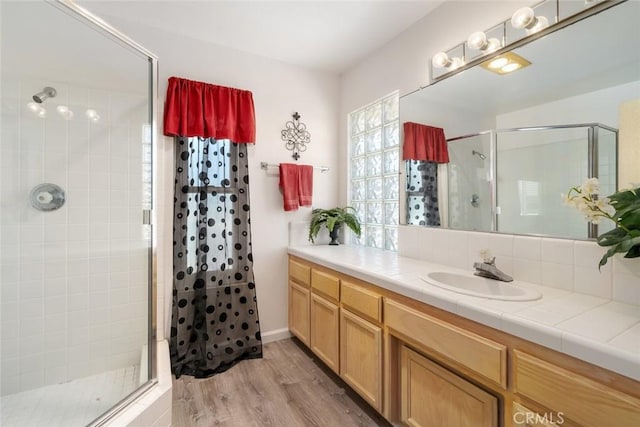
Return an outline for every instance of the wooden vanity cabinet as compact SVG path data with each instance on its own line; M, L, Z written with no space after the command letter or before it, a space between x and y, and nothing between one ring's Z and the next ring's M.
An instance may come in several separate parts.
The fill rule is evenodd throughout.
M342 292L340 316L340 376L346 382L376 410L382 412L382 375L383 371L382 348L382 297L348 281L342 280Z
M635 427L640 426L640 399L621 392L603 384L553 364L545 360L521 351L515 350L514 355L514 368L513 372L514 390L517 394L536 402L549 410L545 412L551 419L560 417L575 425L597 427L609 425L619 427Z
M340 320L339 305L340 280L337 276L311 268L311 299L310 322L310 348L321 360L335 372L339 374L339 328Z
M294 260L289 260L288 313L288 324L290 332L306 345L310 346L310 285L311 271L310 267Z
M640 427L640 382L469 320L291 255L289 262L289 330L351 387L390 422L412 426L529 427L552 427L601 426Z
M407 425L414 427L437 427L446 426L469 427L498 427L498 402L497 398L455 374L409 348L403 345L400 352L400 367L401 371L400 382L401 394L400 405L401 421Z

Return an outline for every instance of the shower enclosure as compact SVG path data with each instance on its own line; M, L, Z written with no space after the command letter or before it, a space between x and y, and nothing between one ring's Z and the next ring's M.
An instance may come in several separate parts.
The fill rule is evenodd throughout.
M152 182L152 147L155 111L155 57L71 2L1 2L1 81L0 200L1 422L2 426L67 426L102 425L155 381L154 301L153 296L151 208Z
M579 185L588 177L599 177L602 195L609 195L617 190L617 130L601 124L566 125L495 130L449 139L448 144L451 161L448 165L447 183L445 195L448 208L448 227L458 229L558 236L581 239L592 237L607 230L604 223L598 226L587 224L576 210L563 205L560 194L566 194L571 187Z

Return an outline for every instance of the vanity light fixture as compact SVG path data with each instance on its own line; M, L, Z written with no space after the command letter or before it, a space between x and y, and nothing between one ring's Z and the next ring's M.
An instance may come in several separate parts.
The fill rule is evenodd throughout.
M481 31L478 31L473 33L468 37L467 42L467 46L472 49L479 50L483 52L483 54L490 53L495 51L502 47L499 39L495 38L491 38L487 39L487 37L485 33Z
M524 7L517 10L514 13L511 18L511 24L514 29L525 29L527 35L533 34L549 26L549 20L544 16L536 16L534 10L529 7Z
M452 71L464 65L464 61L459 57L449 58L445 52L438 52L432 59L432 65L436 68L445 68L450 71Z
M532 63L519 55L512 52L503 54L484 62L480 65L484 68L500 75L504 75L523 68L531 64Z

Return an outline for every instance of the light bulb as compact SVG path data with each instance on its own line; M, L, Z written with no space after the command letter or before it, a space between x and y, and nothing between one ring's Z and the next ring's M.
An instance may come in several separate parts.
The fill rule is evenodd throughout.
M450 64L447 68L450 71L452 71L464 65L464 61L460 58L459 57L455 57L451 59Z
M492 69L497 69L502 67L506 65L509 61L507 58L499 57L489 63L488 67Z
M478 31L473 33L468 37L467 42L467 46L472 49L479 50L484 50L488 45L487 38L485 33L481 31Z
M437 68L442 68L447 67L451 65L451 61L448 56L445 52L439 52L433 56L432 61L432 65Z
M487 43L487 47L485 49L486 53L490 53L495 51L502 47L500 40L496 38L490 38Z
M519 9L512 15L511 22L513 28L517 29L521 29L526 27L531 24L535 17L535 13L533 9L529 7L524 7Z
M516 70L520 68L521 66L520 64L516 63L509 63L501 67L501 71L505 73L511 72Z
M533 34L549 26L549 22L547 18L544 16L540 16L535 18L535 23L532 28L526 30L526 34L529 35Z

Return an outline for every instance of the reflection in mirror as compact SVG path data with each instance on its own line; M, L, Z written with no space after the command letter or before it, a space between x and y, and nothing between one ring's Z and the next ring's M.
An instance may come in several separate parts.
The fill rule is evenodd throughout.
M562 205L561 194L592 176L600 177L603 195L615 192L618 181L622 187L633 181L640 159L618 162L618 150L629 157L638 151L629 145L637 145L640 102L640 50L636 45L640 32L636 17L640 16L640 1L627 1L513 50L532 65L507 75L499 75L477 66L403 97L400 102L401 122L414 122L444 128L447 140L450 163L430 166L418 161L407 161L405 220L408 224L436 226L435 213L441 226L459 229L555 236L581 239L595 236L598 230L588 226L578 213ZM600 233L607 230L600 224Z

